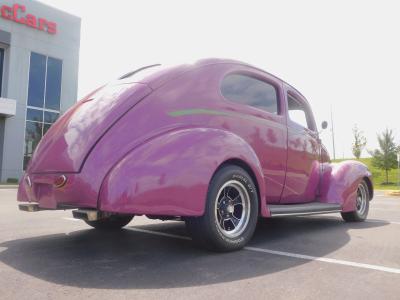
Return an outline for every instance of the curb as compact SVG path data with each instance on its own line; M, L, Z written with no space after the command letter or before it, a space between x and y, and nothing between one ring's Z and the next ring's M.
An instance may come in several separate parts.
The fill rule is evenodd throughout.
M0 189L17 189L18 187L18 185L0 185Z
M388 196L400 196L400 191L390 190L389 191L385 191L385 195Z

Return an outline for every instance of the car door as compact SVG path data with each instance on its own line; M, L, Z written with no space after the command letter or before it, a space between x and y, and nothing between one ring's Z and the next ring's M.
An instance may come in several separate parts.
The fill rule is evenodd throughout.
M287 159L287 168L285 184L281 199L281 203L285 204L294 203L302 203L315 201L317 195L320 178L320 164L319 160L320 144L318 134L312 112L309 105L303 96L293 89L287 87L286 92L287 114L288 144Z
M221 92L226 101L224 101L224 110L235 113L236 118L225 118L223 127L243 138L254 150L260 162L263 172L266 189L266 199L262 199L268 203L279 203L283 189L285 176L287 153L287 137L286 118L285 114L286 110L283 104L283 94L282 85L279 81L265 73L254 70L249 71L247 68L242 67L229 72L222 81L221 86Z

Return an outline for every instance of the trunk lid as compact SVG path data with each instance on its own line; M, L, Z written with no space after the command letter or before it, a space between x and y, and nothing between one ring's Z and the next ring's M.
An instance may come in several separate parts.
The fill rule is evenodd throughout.
M38 145L33 155L27 171L31 173L37 173L80 172L87 156L98 141L109 128L122 116L145 97L153 91L146 84L140 83L115 83L103 87L77 103L71 108L54 123Z

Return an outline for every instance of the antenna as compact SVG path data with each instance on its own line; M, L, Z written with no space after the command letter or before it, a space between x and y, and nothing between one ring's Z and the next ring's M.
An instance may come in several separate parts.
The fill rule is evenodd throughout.
M332 140L333 152L333 156L334 160L336 159L335 146L334 128L333 115L333 110L331 105L331 132Z

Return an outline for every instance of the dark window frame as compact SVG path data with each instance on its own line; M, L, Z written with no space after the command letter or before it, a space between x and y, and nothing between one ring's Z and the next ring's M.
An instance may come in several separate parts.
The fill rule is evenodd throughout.
M5 55L5 49L0 47L0 97L2 96L3 80L4 65Z

